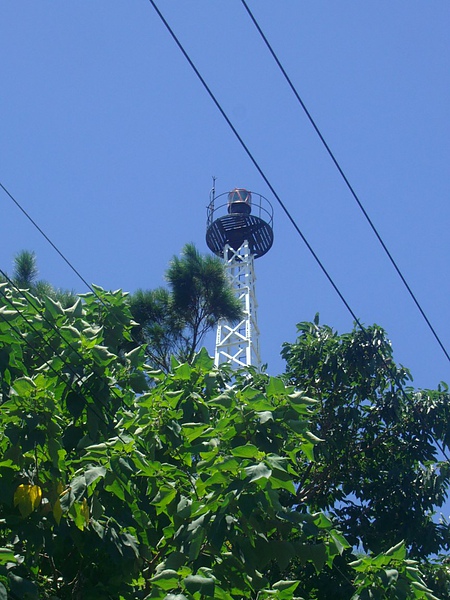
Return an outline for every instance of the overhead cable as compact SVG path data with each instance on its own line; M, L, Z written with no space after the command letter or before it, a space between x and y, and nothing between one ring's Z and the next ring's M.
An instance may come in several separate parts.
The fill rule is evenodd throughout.
M20 204L13 196L4 185L0 181L0 186L3 190L27 218L41 234L60 256L66 263L70 268L87 287L87 288L97 296L96 292L92 287L82 276L68 259L64 255L53 242L45 233L36 222L29 214Z
M10 305L14 312L19 315L36 334L43 340L44 344L51 348L51 345L35 327L32 322L28 320L24 314L9 300L4 292L0 289L0 296L4 298ZM74 388L72 383L65 381L60 372L55 369L50 363L50 359L46 360L38 351L38 356L44 361L44 365L47 365L48 369L55 374L57 378L61 380L77 396L83 396L80 390ZM8 324L8 325L25 343L32 351L35 355L36 349L22 332L9 322L9 321L0 310L0 319ZM109 425L102 415L98 413L94 405L90 405L88 408L107 426L109 427ZM74 381L76 385L81 380L81 376L74 371L71 365L63 360L62 362L69 368L73 375L78 376L78 381ZM114 420L114 415L109 412L110 419ZM107 413L108 413L107 406L103 405Z
M23 292L9 276L0 268L0 274L13 289L31 305L34 310L40 315L42 319L53 331L80 359L83 365L96 376L98 381L106 385L116 400L121 400L115 387L111 387L101 376L92 369L92 365L87 361L85 357L75 345L63 335L61 329L48 319L45 313L40 312L40 308L37 303L32 300L32 295L24 296ZM32 322L28 320L24 313L20 311L10 298L0 289L0 296L4 298L12 308L38 336L47 347L53 349L51 344L40 331L35 328ZM62 363L72 374L76 378L74 383L78 385L84 377L84 374L80 374L76 372L70 363L60 356ZM114 420L114 415L100 398L99 402L113 422ZM80 390L75 391L71 384L67 384L75 394L81 395ZM61 378L61 375L54 370L50 365L47 366L52 370ZM26 338L24 338L25 342L29 345ZM92 391L88 385L88 391ZM41 356L44 361L45 359Z
M356 323L363 329L361 323L330 275L325 267L288 210L277 193L251 152L227 115L219 102L189 56L176 35L158 8L153 0L149 0L154 9L191 67L223 117L257 170L288 218L296 231L303 241L326 277L353 318Z
M450 363L450 356L441 340L407 281L368 214L350 182L344 172L339 163L300 96L283 66L257 21L245 0L240 0L272 56L306 115L329 155L367 221L401 280L429 328Z
M257 170L269 188L286 215L314 258L324 274L353 318L355 322L369 340L368 331L362 324L350 306L323 264L311 246L270 182L251 152L227 115L219 102L202 76L165 18L162 14L153 0L149 0L155 11L200 81L214 103ZM389 364L383 357L383 363L397 385L404 398L407 399L407 395L400 380L396 369L392 370ZM433 438L437 446L447 460L450 460L442 445L437 439Z
M93 286L89 284L86 280L69 260L37 223L25 209L24 209L20 203L4 185L0 181L0 187L8 196L39 232L59 255L75 274L86 286L89 290L98 300L102 304L104 308L109 308L108 306L97 292ZM133 341L138 345L144 345L139 341L130 332ZM145 346L145 352L148 356L147 346ZM113 317L117 320L116 316Z

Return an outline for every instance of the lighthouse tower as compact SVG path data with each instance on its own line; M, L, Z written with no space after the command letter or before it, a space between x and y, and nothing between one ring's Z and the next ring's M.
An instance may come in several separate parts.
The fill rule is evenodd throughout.
M213 187L207 213L207 223L206 242L211 251L223 258L226 271L236 295L242 302L243 318L237 325L232 325L222 318L219 322L216 336L215 357L216 366L226 362L237 368L249 366L260 367L259 332L257 321L257 306L255 288L254 260L266 254L273 244L273 209L269 201L259 194L243 189L237 188L228 193L221 194L216 197Z

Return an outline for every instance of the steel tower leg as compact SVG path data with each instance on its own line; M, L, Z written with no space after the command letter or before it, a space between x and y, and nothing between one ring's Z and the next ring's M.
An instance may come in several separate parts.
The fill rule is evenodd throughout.
M260 368L259 331L257 323L257 305L255 291L254 257L250 251L248 242L245 241L237 251L226 244L224 250L224 259L225 269L236 295L241 301L244 315L243 319L235 326L230 325L226 320L222 319L218 323L215 352L215 365L218 366L223 363L229 363L236 368L251 366Z

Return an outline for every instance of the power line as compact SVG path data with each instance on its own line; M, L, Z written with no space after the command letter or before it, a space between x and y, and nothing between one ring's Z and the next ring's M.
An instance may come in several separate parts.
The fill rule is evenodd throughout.
M61 372L57 371L43 355L36 349L22 332L13 325L9 323L9 325L31 350L40 357L51 371L77 396L82 397L85 401L86 409L91 411L98 417L101 422L109 428L110 424L104 419L103 415L98 412L95 404L91 405L87 402L85 396L86 392L93 392L92 385L88 385L85 391L80 384L85 375L76 372L71 363L59 356L63 364L72 374L76 378L74 382L67 381L62 377ZM122 400L118 393L116 388L109 385L99 374L92 370L92 366L88 363L83 355L64 337L59 329L47 319L47 317L39 311L39 307L28 298L24 298L37 312L62 341L81 358L83 366L88 368L96 377L98 382L105 384L116 400ZM42 341L44 345L54 352L54 349L49 341L45 337L13 302L0 288L0 294L13 310L35 333ZM104 402L93 394L93 399L98 401L100 406L103 408L113 424L115 419L115 415ZM0 272L17 291L21 294L21 291L0 268ZM7 323L8 321L0 310L0 319ZM123 444L126 444L118 432L117 436ZM73 387L74 384L79 386L79 390Z
M49 326L69 347L72 350L84 361L84 358L75 346L72 345L71 342L64 337L59 329L43 314L42 318ZM7 274L7 273L0 268L0 275L21 295L22 291ZM39 306L29 298L24 297L27 302L38 312L39 310ZM13 303L8 299L4 293L0 291L0 293L8 302L13 307ZM24 316L25 321L30 324L25 317Z
M226 114L218 101L186 52L153 0L149 0L155 10L190 65L213 101L242 146L245 151L276 199L300 237L303 241L332 286L360 329L365 332L365 329L348 303L321 261L309 243L263 171ZM7 189L0 181L0 186L16 205L64 260L79 278L92 292L106 308L108 308L92 286L91 287L69 260L64 255Z
M45 314L40 314L40 307L29 297L23 296L26 301L39 313L42 319L56 334L81 360L85 367L91 369L91 365L86 360L84 356L80 352L77 347L72 344L61 332L59 328L47 318ZM0 295L4 297L13 309L20 314L27 324L39 335L46 345L48 345L44 337L37 331L29 320L20 312L6 295L0 290ZM23 292L5 272L0 267L0 275L4 277L11 287L12 286L19 294L23 294ZM63 363L72 371L73 375L78 376L78 374L73 370L71 365L63 360ZM104 382L97 373L94 373L100 381ZM116 392L115 388L110 388L114 395ZM117 395L116 398L120 399Z
M291 89L325 148L356 202L393 266L421 314L426 323L445 355L450 363L450 356L441 340L409 285L374 224L369 216L362 203L349 181L339 163L300 96L283 66L257 21L245 0L240 0L243 5L277 65L281 71Z
M121 399L116 388L109 385L99 374L92 370L92 366L74 345L64 336L59 328L53 323L40 311L40 307L29 297L23 297L33 308L40 315L42 319L54 332L80 359L85 368L91 371L100 383L105 384L115 399L121 401ZM52 346L42 333L35 328L33 324L0 288L0 294L11 307L40 338L46 346L53 350ZM72 374L76 379L75 383L78 384L84 376L75 371L71 363L66 361L60 356L63 364ZM20 295L24 293L1 268L0 273L6 280ZM115 416L103 400L97 398L100 405L104 408L106 413L113 423ZM84 391L74 389L72 383L65 382L76 395L84 395ZM90 407L94 413L104 424L108 426L108 424L98 412L94 408ZM25 337L17 330L13 328L34 352L35 350ZM60 374L46 361L45 362L48 366L58 377L62 379ZM92 392L92 380L91 385L87 387L87 392ZM118 438L124 443L124 442L118 433ZM41 354L41 359L45 359Z
M7 297L0 289L0 296L3 296L8 302L12 308L28 325L44 342L47 346L51 348L50 344L45 339L43 336L25 316ZM43 364L47 365L48 369L55 374L57 378L63 381L69 388L72 392L78 396L82 396L80 390L76 390L70 382L65 381L60 372L59 372L50 364L49 360L47 360L38 351L37 354L44 362ZM36 349L22 332L18 328L11 324L0 310L0 319L4 322L8 323L9 327L17 334L34 353L36 353ZM109 426L103 416L99 414L93 406L89 407L92 411L105 425ZM78 375L69 364L63 361L63 364L70 367L69 368L76 377ZM78 376L79 380L82 377Z
M363 329L361 323L319 258L291 215L251 152L235 128L225 112L196 67L173 31L156 5L153 0L149 0L155 10L190 65L227 123L235 135L257 170L269 188L300 237L303 241L339 297L349 312L356 323ZM106 308L106 306L103 301L92 286L83 277L70 261L65 256L30 215L4 185L0 181L0 186L19 209L54 249L78 277Z
M269 188L291 223L305 244L333 288L352 316L355 322L363 329L361 323L330 275L325 267L311 246L277 193L251 152L227 115L219 102L189 56L174 32L158 8L153 0L149 0L158 15L175 42L202 84L205 89L243 148L253 164Z
M0 186L4 191L27 218L41 234L60 256L66 263L70 268L87 287L88 289L98 297L95 291L92 287L82 276L79 272L73 265L64 255L59 249L24 208L20 204L13 196L4 185L0 181Z
M239 134L217 99L189 56L176 35L158 8L153 0L148 0L151 4L166 28L216 106L259 173L267 185L292 224L332 286L352 316L355 322L364 334L368 340L370 339L367 331L355 314L332 278L293 218L249 149ZM406 401L408 397L396 370L392 370L391 366L387 362L381 354L384 365L398 387ZM439 441L433 438L436 445L448 462L450 459Z
M39 232L59 255L75 274L86 286L93 295L97 298L104 308L109 309L108 305L103 300L92 285L89 284L86 280L69 260L43 230L31 216L22 206L20 203L6 187L0 182L0 187L8 196ZM130 335L133 341L139 346L144 344L135 338L130 331ZM151 360L151 357L148 353L147 347L145 344L145 353ZM119 325L121 324L114 313L111 313L114 317ZM3 275L7 277L2 270Z

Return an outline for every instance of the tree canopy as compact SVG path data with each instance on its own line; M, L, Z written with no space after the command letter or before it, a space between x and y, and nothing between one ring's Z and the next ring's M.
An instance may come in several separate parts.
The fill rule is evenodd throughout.
M36 256L34 252L26 250L24 250L15 255L14 260L14 269L13 280L20 288L30 288L34 286L39 272L37 266Z
M187 600L251 598L288 600L292 598L435 598L401 540L376 552L366 551L356 556L334 520L317 507L313 495L307 493L307 475L322 467L316 458L326 451L327 439L321 442L315 432L323 397L316 399L284 380L249 370L231 375L227 367L217 369L204 349L187 362L174 362L171 372L153 371L146 363L142 345L123 352L124 339L131 343L132 316L127 296L120 291L109 293L97 287L66 308L49 297L41 299L25 291L20 297L1 283L0 306L0 524L0 599L148 599ZM324 577L333 583L342 580L342 595L329 594Z
M55 288L48 282L42 279L38 279L39 271L35 251L23 250L14 255L13 266L13 271L11 277L4 271L0 272L0 282L8 282L17 293L21 289L27 289L36 295L42 298L47 296L59 301L65 307L75 304L76 298L74 291L59 288Z
M130 298L131 311L138 325L133 332L134 337L147 344L149 358L155 366L166 371L170 370L172 354L189 363L201 346L207 332L214 328L221 317L234 324L242 318L242 305L236 297L227 278L222 261L214 256L200 254L193 244L185 244L180 257L174 255L166 273L169 289L159 288L152 290L137 290Z
M312 417L311 431L326 442L316 447L316 461L304 464L302 484L297 491L297 498L315 509L329 512L352 546L376 553L400 540L404 541L412 556L424 562L450 550L450 533L447 521L436 512L448 498L450 471L448 456L450 439L450 399L446 385L437 390L413 390L409 370L394 363L391 346L383 329L376 325L341 335L328 326L320 325L317 317L314 323L299 323L297 341L284 345L282 353L287 362L287 380L318 401L319 408Z

